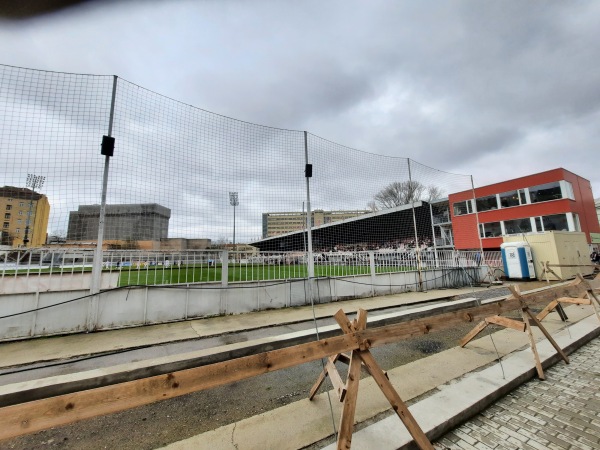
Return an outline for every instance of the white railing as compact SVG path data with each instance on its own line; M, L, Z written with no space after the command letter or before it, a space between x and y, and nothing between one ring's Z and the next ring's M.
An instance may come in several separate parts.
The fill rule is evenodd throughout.
M118 286L137 285L157 285L207 283L220 283L225 286L229 283L295 279L307 277L307 254L303 252L241 252L218 250L174 251L108 250L103 253L103 273L116 277ZM418 252L413 249L404 250L386 249L377 251L343 252L322 252L313 254L316 277L342 277L390 273L473 267L483 264L498 267L502 265L500 252L461 251L424 249ZM72 248L57 250L40 249L25 251L0 251L0 280L17 279L24 277L56 277L75 276L91 272L94 254L93 250Z

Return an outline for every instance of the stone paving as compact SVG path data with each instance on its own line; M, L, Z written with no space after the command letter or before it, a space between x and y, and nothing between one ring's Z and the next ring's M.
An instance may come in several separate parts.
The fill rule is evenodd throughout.
M534 379L517 389L458 428L449 433L433 445L436 450L449 449L475 449L479 450L496 449L558 450L569 449L591 450L600 448L600 339L599 337L569 356L570 364L559 363L545 371L546 381Z

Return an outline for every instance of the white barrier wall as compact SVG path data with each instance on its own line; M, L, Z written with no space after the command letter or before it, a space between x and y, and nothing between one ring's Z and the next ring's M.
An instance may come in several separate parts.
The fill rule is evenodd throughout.
M65 291L89 289L92 277L91 272L64 272L60 273L33 273L27 276L3 276L0 283L0 295L5 294L12 294L29 293L53 291ZM103 273L101 280L101 290L112 289L118 287L119 273Z
M191 285L158 286L114 289L102 292L97 303L97 323L93 330L103 330L169 322L227 314L239 314L262 310L311 304L308 292L312 291L314 304L414 291L448 287L447 271L433 270L422 272L420 285L418 272L389 273L336 278L327 278L308 281L303 279L274 282L253 282L231 284L224 290L220 283ZM50 292L34 292L0 295L0 341L13 340L26 338L88 331L88 317L94 317L91 298L87 289ZM487 272L487 267L470 268L472 276L479 270L478 279L483 279Z

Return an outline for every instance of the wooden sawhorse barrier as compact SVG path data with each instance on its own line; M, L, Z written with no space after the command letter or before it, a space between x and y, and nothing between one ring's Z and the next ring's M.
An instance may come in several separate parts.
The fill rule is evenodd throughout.
M324 369L311 389L309 397L311 401L328 375L340 400L343 403L338 433L337 446L338 450L350 449L353 431L359 383L362 365L372 377L421 450L434 450L432 445L389 380L386 373L379 366L369 350L370 344L367 339L359 343L359 348L350 352L350 356L343 353L331 356L327 360ZM367 312L360 308L355 319L351 322L343 311L339 310L334 317L343 332L347 335L366 330ZM348 370L346 382L344 383L335 365L336 360L348 364Z
M589 305L593 305L597 317L600 321L600 301L588 283L587 290L582 294L588 298L561 297L551 301L537 316L533 315L527 304L522 297L518 287L509 286L508 288L512 294L507 300L519 300L520 306L522 321L504 317L497 315L486 317L460 341L460 346L463 347L474 338L489 325L493 324L527 333L534 358L539 380L545 380L545 376L543 370L532 331L532 325L538 327L564 361L569 365L569 359L546 329L541 322L551 311L560 307L561 303L570 304ZM582 283L587 284L587 283L580 274L570 285L575 286Z
M62 392L51 395L45 387L30 386L21 393L0 395L0 441L93 417L110 414L159 401L223 385L326 358L328 362L325 376L335 377L335 360L346 361L350 366L346 383L342 382L338 373L338 395L343 395L343 408L338 448L349 448L351 441L361 365L367 369L413 437L422 449L432 449L431 445L402 400L373 358L369 349L454 327L459 324L476 323L485 318L496 317L511 311L521 310L529 320L528 310L523 311L524 307L535 304L547 305L556 299L589 297L590 301L598 301L591 289L600 290L600 276L594 280L582 282L580 278L575 285L558 285L534 292L525 292L518 298L503 299L468 307L440 307L426 314L408 314L412 318L380 326L366 327L366 312L360 312L355 321L350 322L343 312L338 312L335 317L344 333L318 340L288 345L282 340L276 348L236 357L226 357L216 362L203 364L195 358L183 358L175 363L180 367L177 371L159 364L142 369L157 375L116 373L122 380L110 384L106 378L90 377L83 385L71 386L55 384ZM528 320L520 325L521 329L527 329Z

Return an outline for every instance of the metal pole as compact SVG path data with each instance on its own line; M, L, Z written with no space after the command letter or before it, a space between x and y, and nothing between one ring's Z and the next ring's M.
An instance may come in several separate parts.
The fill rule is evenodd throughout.
M236 206L234 203L233 210L233 250L236 251Z
M415 212L414 199L414 194L411 193L411 201L412 209L413 223L415 235L415 246L417 261L418 278L419 282L419 287L422 292L423 289L422 275L421 258L420 249L418 237L417 224ZM412 180L411 171L410 158L407 159L408 163L409 183L409 192L412 192Z
M230 204L233 208L233 250L235 253L236 249L236 208L239 204L239 199L238 192L229 192ZM235 254L234 254L234 258L235 258Z
M307 213L306 217L307 239L308 246L307 251L308 263L307 261L308 276L309 280L314 278L314 265L312 241L311 222L312 215L311 211L310 194L310 176L307 174L305 174L306 182L306 196L307 194L306 209ZM304 131L305 159L305 163L308 168L308 148L307 133L308 132ZM309 290L310 296L312 301L312 290ZM309 283L309 289L310 289L312 283Z
M473 177L472 175L470 176L471 182L473 199L477 225L477 233L479 241L480 257L479 261L479 265L484 265L486 264L483 250L481 233L480 229L480 225L477 206L476 203L475 191ZM493 279L489 281L494 281Z
M105 220L106 208L106 202L108 182L110 156L106 155L105 158L100 209L99 216L98 234L97 243L94 255L92 273L91 294L96 294L100 292L103 252L102 248L103 244ZM110 113L107 136L111 137L114 118L115 103L116 97L117 81L118 77L114 75ZM95 326L95 314L93 314L93 323L90 325ZM94 312L98 308L93 308Z

